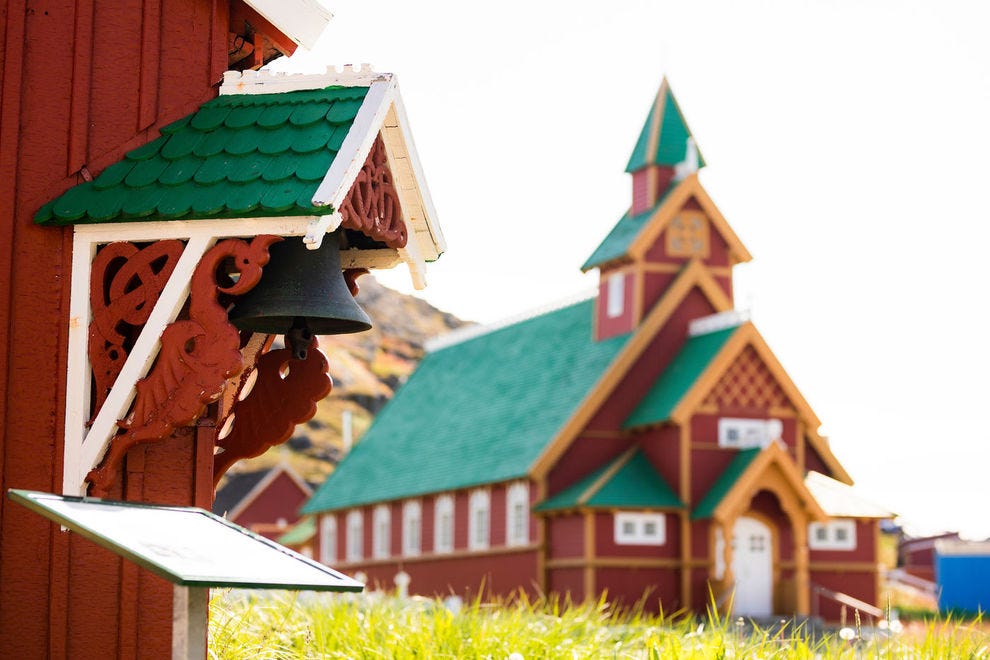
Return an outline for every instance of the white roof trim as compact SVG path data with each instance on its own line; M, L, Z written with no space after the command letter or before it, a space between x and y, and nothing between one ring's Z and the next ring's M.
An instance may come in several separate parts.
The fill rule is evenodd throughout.
M831 478L816 471L809 471L805 478L805 485L825 512L831 517L866 518L892 518L896 515L885 508L872 502L861 496L854 487Z
M258 12L296 43L312 50L315 46L318 39L328 25L333 16L318 0L244 0L246 4Z
M266 70L226 71L219 91L219 95L248 94L267 94L320 89L330 86L357 87L367 87L377 82L388 82L394 77L391 73L376 73L370 64L351 65L347 64L338 70L335 66L329 66L321 73L308 74Z

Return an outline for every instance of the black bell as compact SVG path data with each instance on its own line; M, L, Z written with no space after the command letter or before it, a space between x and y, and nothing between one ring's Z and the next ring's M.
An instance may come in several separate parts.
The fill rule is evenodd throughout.
M338 231L325 236L320 249L308 250L301 237L290 237L269 246L270 262L264 267L262 278L254 288L238 299L227 316L237 329L260 333L285 335L296 359L305 359L308 346L313 335L345 334L365 331L372 328L371 320L355 301L343 277L340 262L340 236Z

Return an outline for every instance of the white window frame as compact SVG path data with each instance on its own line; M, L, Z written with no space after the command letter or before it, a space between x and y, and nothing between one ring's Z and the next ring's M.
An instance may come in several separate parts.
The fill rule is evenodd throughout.
M783 428L782 420L774 419L732 418L724 417L718 419L718 445L722 448L744 449L755 447L765 448L773 441L781 439Z
M662 513L643 513L619 512L614 515L614 542L618 545L638 545L661 546L666 543L666 516ZM649 533L652 524L654 533Z
M320 542L320 562L324 564L329 565L337 561L337 526L336 514L335 513L325 514L319 518Z
M402 518L402 542L403 554L407 556L417 556L421 553L422 537L422 514L421 503L417 500L410 500L403 503Z
M529 543L529 484L525 482L517 482L510 485L506 491L506 546L521 546Z
M611 319L620 317L625 312L625 282L626 278L624 273L620 272L611 274L607 277L606 284L606 316Z
M470 550L479 550L488 549L490 542L491 512L489 491L485 489L481 489L471 492L469 502L468 546Z
M441 495L434 500L434 553L450 553L454 550L455 515L454 498L450 495Z
M386 504L381 504L376 506L373 512L373 531L372 556L376 559L383 559L388 558L391 554L391 514L390 507Z
M810 550L826 550L849 551L855 550L857 546L856 529L856 522L852 519L836 519L824 523L814 522L810 523L808 529L808 545ZM824 538L819 538L819 532L823 532Z
M360 561L363 557L364 552L363 543L363 526L364 518L362 510L352 510L347 514L346 525L346 558L348 562Z

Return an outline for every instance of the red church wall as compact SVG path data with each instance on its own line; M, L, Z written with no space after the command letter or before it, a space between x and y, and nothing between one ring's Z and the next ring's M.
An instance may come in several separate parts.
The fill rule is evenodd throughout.
M403 507L402 502L393 502L388 505L390 513L390 555L395 556L401 555L403 551L402 542L403 544Z
M641 449L648 459L655 470L660 474L675 493L680 493L681 484L680 461L680 430L676 427L667 426L646 430L637 437Z
M239 513L234 522L249 528L253 525L273 523L283 518L290 525L299 519L299 508L305 503L309 496L286 472L280 472L258 496L254 499Z
M821 616L826 622L840 622L842 615L842 605L822 594L817 593L814 587L819 586L832 591L846 594L870 604L876 605L880 604L880 595L877 590L877 576L875 572L853 570L841 571L828 571L816 570L813 565L810 575L812 588L810 596L812 613ZM851 608L847 608L846 623L853 625L855 614Z
M694 288L685 297L678 309L645 349L639 359L588 423L586 430L613 432L620 431L625 420L680 349L686 339L688 323L693 319L711 314L715 311L711 304L700 290Z
M619 607L632 607L641 602L645 610L651 613L659 612L662 608L664 612L674 612L680 607L680 585L677 571L664 568L626 567L610 567L596 569L596 582L600 589L607 587L608 601Z
M680 528L678 515L668 512L664 512L664 519L666 538L664 545L627 545L615 543L614 522L615 518L613 512L597 512L595 516L595 557L618 557L665 558L680 557Z
M733 449L723 449L712 446L700 448L692 445L691 456L692 473L691 478L691 499L692 503L698 503L711 488L717 479L725 470L738 451Z
M464 491L459 491L454 494L454 532L453 536L454 550L468 548L469 502L469 494Z
M582 568L557 568L548 570L547 588L549 592L559 595L563 599L568 599L572 602L579 603L585 600L584 585L584 572Z
M536 596L537 570L537 552L530 548L514 551L502 551L495 553L441 555L434 558L409 558L376 562L348 564L342 566L341 570L350 576L359 571L367 575L369 586L390 591L395 590L394 577L399 570L403 570L411 576L409 593L427 596L444 596L455 594L468 598L476 596L483 585L486 597L497 596L508 596L522 587L531 596Z
M852 550L810 550L810 559L812 563L819 562L831 563L840 562L874 562L878 552L876 535L878 522L874 519L857 519L855 523L856 547Z
M637 294L636 288L636 278L633 272L627 272L621 275L615 271L606 271L601 273L599 280L599 290L595 305L596 322L595 327L595 335L598 340L602 340L628 332L633 328L634 318L634 301ZM622 277L624 281L622 292L623 300L621 313L614 317L608 316L609 282L610 277Z
M421 550L425 555L434 551L435 507L436 497L425 497L420 500L421 504Z
M553 516L547 518L548 558L553 559L584 557L584 519L582 514L573 513Z
M506 539L506 489L504 484L498 484L490 487L490 535L489 540L492 547L504 546Z

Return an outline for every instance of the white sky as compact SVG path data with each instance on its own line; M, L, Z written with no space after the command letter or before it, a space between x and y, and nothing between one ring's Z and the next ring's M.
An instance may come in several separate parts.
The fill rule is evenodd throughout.
M735 269L738 308L751 308L757 326L824 423L835 452L865 493L902 515L901 521L916 533L958 529L971 538L990 536L990 428L986 422L989 366L985 304L990 213L986 190L990 177L990 5L979 2L853 1L708 2L508 0L496 3L325 0L335 15L314 60L334 64L367 62L398 75L416 143L449 249L428 271L429 287L418 295L466 320L494 321L590 288L597 275L581 276L579 267L629 205L631 184L623 170L662 77L666 73L707 164L701 180L755 260ZM411 292L406 272L378 276L389 286Z

